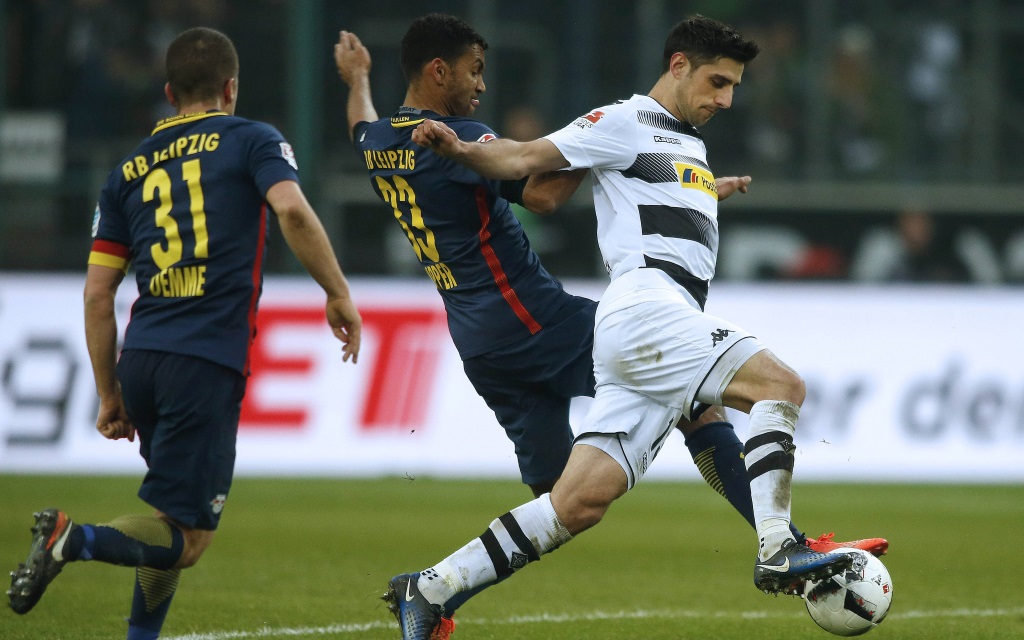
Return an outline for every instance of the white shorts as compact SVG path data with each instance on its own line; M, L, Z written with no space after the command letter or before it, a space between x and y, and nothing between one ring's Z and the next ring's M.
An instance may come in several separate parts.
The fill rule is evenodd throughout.
M643 268L624 274L610 284L597 310L594 349L594 360L597 385L595 399L585 418L576 442L602 449L618 461L626 473L630 489L648 468L680 416L692 419L699 404L722 404L722 395L737 371L752 356L765 348L758 340L733 324L704 313L660 270Z

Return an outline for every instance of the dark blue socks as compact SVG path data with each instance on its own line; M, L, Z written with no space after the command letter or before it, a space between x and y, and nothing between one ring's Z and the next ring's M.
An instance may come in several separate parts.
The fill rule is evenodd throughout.
M184 547L184 539L180 529L154 516L122 516L109 523L101 525L82 525L72 532L65 550L66 558L76 560L96 560L112 564L127 566L142 566L158 569L170 569L178 562Z
M686 437L685 442L701 474L709 485L726 498L732 506L754 527L754 519L748 474L743 457L743 445L738 438L732 425L727 422L713 422L700 428L692 434ZM790 528L797 541L802 544L806 538L791 522Z

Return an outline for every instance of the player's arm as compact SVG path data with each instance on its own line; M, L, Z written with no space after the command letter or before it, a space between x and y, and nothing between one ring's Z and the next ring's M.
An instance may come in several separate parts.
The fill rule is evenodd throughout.
M86 342L100 403L96 424L97 431L109 439L126 438L133 442L135 430L127 417L115 371L117 352L117 329L115 313L115 297L117 289L124 276L124 270L96 264L88 264L84 294L84 313Z
M327 318L334 334L343 344L343 360L357 362L361 337L361 317L352 300L348 283L342 271L323 226L297 183L289 179L274 184L267 192L266 199L276 214L285 240L299 261L321 287L327 295Z
M544 216L552 214L574 194L588 173L589 169L577 169L569 171L552 171L530 176L523 190L522 205L532 212Z
M741 177L726 177L716 178L716 189L719 201L724 200L737 191L741 193L747 193L750 184L753 179L749 176Z
M373 122L379 118L373 106L369 76L372 63L369 52L354 33L341 30L338 42L334 48L334 56L338 73L349 89L346 109L349 135L352 140L355 125L362 121Z
M502 138L483 143L461 141L452 129L443 123L426 119L412 133L412 142L429 148L440 155L454 160L487 178L505 180L516 180L524 177L565 168L570 164L553 143L543 138L528 142L520 142Z

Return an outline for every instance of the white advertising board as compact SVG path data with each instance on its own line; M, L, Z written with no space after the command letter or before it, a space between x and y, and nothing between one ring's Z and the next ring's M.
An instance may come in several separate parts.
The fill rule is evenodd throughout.
M749 329L807 380L808 394L797 433L797 478L807 480L1020 482L1024 476L1024 343L1013 328L1024 326L1024 299L1013 289L873 288L765 284L714 287L707 311ZM466 379L450 338L441 301L427 281L356 279L352 288L365 319L364 346L357 366L342 362L340 346L323 323L322 294L305 278L268 278L259 316L259 330L239 434L237 466L238 474L369 476L386 474L519 477L511 444ZM105 440L94 431L96 398L83 337L80 276L0 276L0 473L130 473L144 471L135 443ZM699 478L680 435L672 438L648 473L653 478ZM134 296L126 282L118 302L122 329ZM597 298L604 284L584 282L566 286L575 292ZM745 415L733 414L741 439L745 433ZM583 400L573 407L576 426L587 405Z

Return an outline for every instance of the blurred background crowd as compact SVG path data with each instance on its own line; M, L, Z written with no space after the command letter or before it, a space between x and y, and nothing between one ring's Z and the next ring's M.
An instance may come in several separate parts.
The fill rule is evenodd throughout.
M330 57L339 28L356 32L372 52L375 105L383 117L399 106L406 90L398 62L399 41L410 21L429 10L459 14L488 40L486 92L476 116L508 138L530 139L564 125L593 107L649 90L658 76L663 39L673 23L695 11L727 22L760 43L763 53L748 66L731 111L721 113L702 129L716 175L753 175L752 191L722 205L719 279L940 282L1007 284L1024 282L1024 107L1024 6L1019 0L706 0L520 0L514 3L485 0L339 2L328 0L0 0L0 271L79 271L84 269L96 196L107 172L172 110L163 98L163 53L170 40L186 27L202 25L223 29L236 43L241 59L239 115L274 123L296 147L303 183L350 274L403 275L420 271L404 238L372 191L346 135L344 93ZM532 243L552 272L565 278L601 275L588 188L584 188L563 210L548 219L523 215ZM270 250L270 272L293 272L287 251Z

